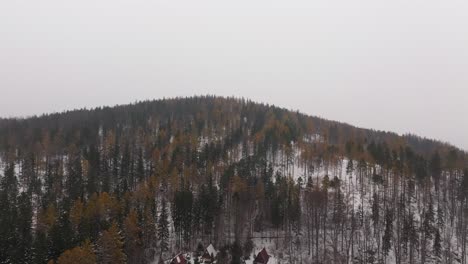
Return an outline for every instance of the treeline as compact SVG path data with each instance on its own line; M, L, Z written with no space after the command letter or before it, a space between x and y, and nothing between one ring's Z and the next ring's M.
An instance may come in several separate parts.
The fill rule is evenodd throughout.
M82 263L150 263L156 259L168 259L180 251L194 251L198 244L212 243L223 250L218 263L238 263L243 255L248 255L258 237L271 240L286 259L293 263L384 263L391 260L397 263L466 263L466 246L468 179L466 153L446 144L410 136L401 137L395 134L362 129L240 99L211 97L188 98L141 102L131 105L75 111L25 119L0 119L0 153L3 170L0 175L0 263L76 263L77 258Z

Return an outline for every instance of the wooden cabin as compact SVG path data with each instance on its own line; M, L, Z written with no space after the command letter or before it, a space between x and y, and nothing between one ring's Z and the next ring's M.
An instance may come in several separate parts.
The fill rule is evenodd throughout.
M188 263L186 258L185 257L181 252L180 254L179 254L173 258L170 264L186 264Z
M204 253L201 258L201 263L208 263L206 264L212 263L216 260L217 252L213 245L211 243L206 249Z

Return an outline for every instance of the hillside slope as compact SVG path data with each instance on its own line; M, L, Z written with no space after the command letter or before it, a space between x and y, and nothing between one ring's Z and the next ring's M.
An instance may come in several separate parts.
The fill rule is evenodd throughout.
M149 263L172 258L176 253L201 251L211 243L219 250L217 263L236 263L265 247L278 263L465 263L468 210L468 177L466 153L448 144L412 136L358 128L348 125L241 99L213 97L194 97L141 102L129 105L72 111L22 119L0 119L0 263L45 263L57 260L62 263L80 258L82 263Z

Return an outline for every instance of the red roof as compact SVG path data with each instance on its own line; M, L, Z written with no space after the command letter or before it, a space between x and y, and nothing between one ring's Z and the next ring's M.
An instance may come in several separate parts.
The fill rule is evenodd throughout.
M259 252L257 256L254 261L254 263L258 263L267 264L269 259L269 256L265 248L260 252Z
M183 255L184 254L180 254L175 257L173 259L171 263L172 264L187 264L187 260L186 259Z

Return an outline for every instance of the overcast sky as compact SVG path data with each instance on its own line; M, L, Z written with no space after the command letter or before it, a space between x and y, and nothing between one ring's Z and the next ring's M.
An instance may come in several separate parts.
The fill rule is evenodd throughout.
M127 103L143 99L207 94L240 96L363 127L387 130L403 133L409 132L450 142L468 150L468 0L342 0L236 0L232 1L214 0L179 1L175 0L82 0L78 1L50 0L34 0L0 1L0 116L6 117L30 115L76 108Z

